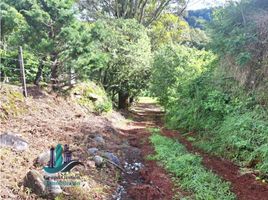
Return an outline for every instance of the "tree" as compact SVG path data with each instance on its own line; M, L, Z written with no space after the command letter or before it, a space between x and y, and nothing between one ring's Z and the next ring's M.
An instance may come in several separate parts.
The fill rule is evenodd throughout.
M92 50L91 55L91 64L89 72L90 77L101 82L106 90L106 91L110 93L113 98L118 94L118 109L125 109L127 106L127 101L130 96L136 96L142 88L147 85L150 74L151 51L150 42L146 32L145 28L134 20L126 20L119 19L115 20L106 21L102 20L97 21L91 31L92 41L90 45Z
M158 19L163 12L167 10L171 11L177 14L177 15L181 15L185 9L189 1L183 0L79 0L79 6L82 12L82 17L89 21L96 20L100 18L115 18L132 19L136 19L140 23L148 27L153 22Z
M62 0L23 0L19 1L11 0L4 0L4 3L20 14L21 18L27 23L27 27L17 34L18 38L16 42L16 46L20 45L24 47L25 51L29 49L31 53L38 57L39 63L37 73L36 71L35 83L38 84L43 71L44 66L50 66L50 77L53 88L56 89L59 81L59 77L62 73L61 71L68 67L66 64L66 55L70 55L70 51L74 52L78 45L74 45L76 41L80 41L80 36L82 33L82 24L75 18L75 10L73 9L74 1L70 0L60 1ZM72 43L73 45L67 45ZM80 45L79 42L76 43Z
M149 34L151 39L151 42L153 49L156 49L162 45L164 45L170 43L177 43L181 41L182 41L183 37L182 36L183 32L187 29L189 29L188 24L177 16L173 14L167 13L168 14L163 14L157 21L153 22L150 28Z
M192 80L199 75L202 71L206 70L206 68L210 63L214 55L204 50L200 50L182 45L166 45L157 51L154 56L154 60L152 69L151 90L154 95L159 98L160 102L164 105L166 105L172 101L176 101L179 97L181 93L181 89Z

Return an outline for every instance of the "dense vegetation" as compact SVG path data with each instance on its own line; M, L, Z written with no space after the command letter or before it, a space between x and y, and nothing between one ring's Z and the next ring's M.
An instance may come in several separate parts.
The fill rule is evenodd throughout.
M19 1L5 0L0 3L1 9L1 81L19 82L19 77L18 58L17 52L18 46L22 46L24 50L24 56L27 82L38 85L46 83L52 84L52 89L57 90L74 81L94 80L102 84L113 100L119 103L118 108L126 108L126 104L129 97L133 98L138 95L139 91L147 85L150 71L151 53L150 39L147 35L147 31L142 24L150 24L156 21L162 12L170 9L170 1L159 1L158 3L149 1L145 1L135 7L135 12L128 12L128 6L134 6L128 2L118 2L116 7L121 9L112 16L108 17L107 13L111 13L105 5L100 1L88 2L86 6L82 1L78 2L71 0L59 1L61 0L25 0ZM99 2L104 12L95 10L95 18L91 18L92 10ZM185 5L184 1L180 1L176 4L179 9L184 9ZM93 19L87 22L83 19Z
M218 9L214 14L213 20L208 26L211 39L210 46L214 53L202 50L197 50L183 46L167 47L158 51L155 55L153 71L152 91L158 98L167 111L166 120L168 127L188 131L196 131L198 138L196 144L206 150L233 160L244 166L256 168L264 173L268 173L267 146L268 138L267 97L264 91L267 86L267 42L267 22L263 18L267 19L267 5L259 1L243 1L239 3L232 3L222 9Z
M209 21L210 23L212 16L212 8L204 8L206 9L194 10L190 10L185 18L188 23L191 27L199 28L203 29L204 27L203 21Z

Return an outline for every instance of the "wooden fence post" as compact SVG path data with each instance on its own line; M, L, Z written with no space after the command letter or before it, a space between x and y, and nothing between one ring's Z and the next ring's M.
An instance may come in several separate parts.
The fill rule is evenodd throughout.
M21 45L19 48L19 60L20 70L21 78L23 93L24 96L27 97L27 90L26 86L25 71L24 66L23 55L23 51Z

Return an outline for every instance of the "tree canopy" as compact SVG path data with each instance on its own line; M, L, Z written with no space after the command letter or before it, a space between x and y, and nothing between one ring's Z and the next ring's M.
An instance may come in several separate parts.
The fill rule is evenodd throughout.
M167 11L181 15L185 9L187 5L188 1L182 0L80 0L78 4L81 10L81 17L86 20L89 21L95 20L101 18L115 18L132 19L136 19L140 23L146 26L148 26L153 22L159 18L163 12Z

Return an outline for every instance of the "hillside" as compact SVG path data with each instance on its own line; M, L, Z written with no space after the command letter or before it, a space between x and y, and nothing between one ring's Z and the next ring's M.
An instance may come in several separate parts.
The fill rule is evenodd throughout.
M31 88L29 98L24 99L20 93L18 87L6 85L1 85L1 109L6 113L5 119L1 119L0 133L4 133L15 134L27 142L29 146L26 151L18 152L9 148L5 148L1 150L1 197L5 199L11 198L14 199L31 199L36 197L23 189L23 179L28 171L34 169L40 171L47 161L43 160L36 164L36 159L43 153L48 151L51 146L55 146L59 143L64 144L69 144L74 153L74 157L78 158L85 164L85 168L79 168L79 173L85 182L85 188L77 191L69 191L73 196L79 195L78 199L84 196L89 196L103 199L113 191L116 186L116 181L111 181L108 186L105 180L113 179L115 171L110 169L107 173L98 172L95 167L94 162L89 159L90 155L87 149L100 145L92 139L96 136L105 138L106 143L102 144L102 149L106 151L114 151L114 149L121 140L119 131L114 126L112 121L115 123L120 120L124 119L120 114L112 113L102 116L96 115L93 110L90 112L75 102L75 100L67 97L60 96L54 93L50 94L35 87ZM103 180L98 180L98 176L102 176ZM3 105L11 105L8 108ZM3 137L0 142L3 144Z

